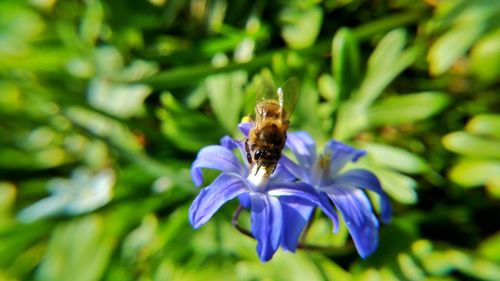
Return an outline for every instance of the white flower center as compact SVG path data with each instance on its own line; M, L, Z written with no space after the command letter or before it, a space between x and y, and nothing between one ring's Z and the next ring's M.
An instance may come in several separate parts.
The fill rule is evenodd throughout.
M251 170L247 178L247 179L253 186L257 192L264 192L267 185L268 184L270 175L264 167L259 168L259 166L258 165L254 165Z

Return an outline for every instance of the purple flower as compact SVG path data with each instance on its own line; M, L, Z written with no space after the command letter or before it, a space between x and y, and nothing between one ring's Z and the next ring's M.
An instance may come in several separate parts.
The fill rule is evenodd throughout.
M280 162L290 173L303 182L312 185L322 196L330 199L341 213L359 254L364 258L370 255L378 246L378 220L373 211L370 201L363 189L371 190L380 196L381 204L381 217L384 222L389 221L391 216L391 206L389 200L376 176L367 170L361 169L351 169L341 173L341 169L349 162L354 162L366 153L364 151L358 150L335 140L328 141L322 155L316 156L316 143L306 132L288 133L286 146L295 154L298 164L283 156Z
M327 198L322 196L310 185L296 181L280 162L270 179L260 174L249 173L247 162L243 163L234 155L232 150L237 149L244 155L244 150L241 142L235 141L228 137L224 137L221 141L221 145L211 145L200 150L191 168L192 179L198 187L203 183L202 168L216 169L222 172L212 183L202 189L191 205L189 211L189 218L192 225L197 228L207 222L222 205L228 201L238 197L242 206L251 210L251 233L257 241L257 251L260 259L265 262L271 258L279 246L288 251L295 251L300 234L309 219L311 210L315 207L321 208L325 214L337 224L337 215Z

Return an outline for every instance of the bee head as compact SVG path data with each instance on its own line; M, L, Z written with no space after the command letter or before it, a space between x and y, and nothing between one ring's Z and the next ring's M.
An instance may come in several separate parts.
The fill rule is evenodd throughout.
M259 160L263 155L263 153L264 155L263 150L259 150L261 149L257 150L256 150L254 154L254 158L255 160Z

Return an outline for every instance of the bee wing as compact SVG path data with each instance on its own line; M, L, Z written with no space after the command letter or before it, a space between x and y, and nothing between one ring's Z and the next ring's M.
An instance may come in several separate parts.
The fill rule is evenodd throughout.
M269 78L263 77L259 85L258 86L256 94L256 103L257 103L269 100L274 100L278 102L278 100L277 89L274 83Z
M282 107L283 117L284 119L288 120L295 107L298 98L299 90L299 85L297 77L292 77L285 82L278 90L278 97L280 94L280 88L282 95L281 102L279 99L280 106Z
M297 101L299 94L299 81L294 77L290 78L281 87L277 89L274 83L269 79L264 77L260 83L257 89L256 115L257 123L268 115L271 111L262 110L266 107L261 107L258 105L273 103L279 106L279 116L281 120L288 121Z
M298 80L295 76L287 80L280 88L276 88L275 84L268 78L264 77L257 88L256 99L256 103L259 104L263 102L273 101L280 106L281 112L281 118L284 120L288 120L290 116L294 109L295 105L297 101L299 91ZM257 119L261 118L257 112Z

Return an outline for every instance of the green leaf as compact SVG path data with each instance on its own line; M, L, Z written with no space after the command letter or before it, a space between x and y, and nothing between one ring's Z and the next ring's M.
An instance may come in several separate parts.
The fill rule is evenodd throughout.
M357 88L359 82L359 78L361 74L359 48L356 39L348 28L341 28L335 35L332 42L332 71L337 85L340 98L344 99L350 95L355 88Z
M80 35L83 41L89 45L93 45L96 41L100 33L104 15L103 8L100 1L92 0L87 0L86 3L85 15L84 13L80 27Z
M366 76L361 83L359 90L354 94L353 99L341 106L338 114L338 118L333 137L343 140L350 138L360 131L367 127L370 122L366 111L368 106L372 104L392 81L394 78L415 61L420 52L419 48L415 47L402 51L406 41L404 31L400 30L394 30L389 33L380 41L375 50L370 57L368 64L369 65Z
M480 257L468 252L461 250L448 250L446 253L447 258L452 261L454 265L457 269L465 274L476 278L480 280L487 280L496 281L500 273L500 266L497 264Z
M409 280L419 280L425 277L424 271L420 268L418 264L412 256L407 253L401 253L397 255L397 260L399 267L402 271L405 277Z
M48 280L55 281L62 280L87 281L100 280L110 259L114 245L113 238L105 236L104 222L102 217L96 215L92 215L66 223L64 223L57 227L52 234L45 256L36 274L37 280Z
M459 154L467 156L476 158L495 159L500 159L500 140L493 139L472 134L465 132L455 132L447 135L442 139L443 145L449 150Z
M90 110L78 106L74 106L67 109L65 113L72 122L78 126L82 127L96 135L104 139L108 139L113 143L124 149L131 151L136 151L140 150L140 147L136 141L133 134L125 124L119 121Z
M318 265L324 273L327 278L331 280L351 280L351 274L333 261L329 259L322 255L312 255L311 257Z
M144 216L140 225L129 233L124 239L122 243L122 256L127 259L132 260L137 259L137 257L146 258L151 255L150 249L151 245L156 237L155 236L158 230L158 221L157 217L151 214L147 214L149 215Z
M181 104L169 93L164 93L161 97L162 104L166 107L164 109L158 111L158 115L162 122L161 129L163 133L175 146L182 150L193 152L197 151L206 145L218 143L224 132L215 120L204 114L186 108Z
M497 29L486 35L477 42L471 51L471 68L473 73L479 78L485 81L489 81L493 82L500 78L500 28Z
M432 75L440 75L447 71L460 57L464 56L467 51L481 34L485 27L483 23L480 22L476 24L471 24L469 23L455 26L454 28L450 30L438 39L430 48L427 58L430 64L430 71Z
M422 93L410 94L399 96L393 96L378 102L371 107L368 111L368 120L371 126L390 125L396 125L404 123L409 123L428 118L444 109L449 104L450 100L446 94L437 92L424 92Z
M252 71L268 65L272 62L272 58L277 53L265 53L254 57L251 61L244 63L229 62L226 66L218 66L218 67L205 63L183 66L178 66L174 68L160 72L156 74L141 80L138 82L152 85L156 89L167 89L178 88L178 87L195 85L207 77L219 73L226 73L232 71L244 69L248 71Z
M466 130L471 133L494 137L500 139L500 114L483 114L474 117L467 123Z
M243 88L247 81L247 73L243 71L237 71L232 73L215 75L209 77L205 80L204 85L208 95L211 105L218 120L223 126L227 132L235 132L237 129L237 125L240 120L240 116L243 103Z
M481 242L479 246L477 247L477 251L480 255L485 257L489 259L494 262L500 263L500 255L497 254L500 253L500 233L498 232L494 234Z
M338 116L337 121L335 124L333 135L334 138L342 141L346 140L354 136L359 132L368 126L369 122L367 114L367 108L360 103L356 102L352 100L347 101L341 105L338 111Z
M4 81L0 81L0 92L2 92L2 95L0 95L0 111L3 112L13 112L13 113L22 108L23 101L22 100L22 96L18 88L15 84Z
M409 177L393 171L387 170L378 170L374 171L380 179L380 180L385 191L394 199L401 203L406 204L415 204L418 199L415 190L417 184L413 179Z
M326 99L331 105L331 107L336 108L337 106L339 94L339 89L336 81L331 75L327 74L322 74L318 80L318 89L321 96L322 97Z
M369 59L367 73L360 86L359 90L355 96L356 100L363 105L368 106L376 100L384 90L398 75L415 61L421 52L420 48L414 46L403 51L403 47L406 42L404 30L395 30L388 33L379 43Z
M88 92L88 102L94 107L121 118L130 118L142 108L144 101L151 93L153 89L147 85L141 84L112 83L107 79L94 79L90 81Z
M486 160L475 160L467 159L463 160L452 168L449 173L450 179L464 187L475 187L487 184L487 183L495 178L500 178L500 161Z
M451 261L450 261L445 253L436 251L428 255L427 255L425 259L421 260L424 269L432 275L445 275L453 269L453 265Z
M369 58L367 67L369 72L377 72L382 71L391 67L398 59L400 55L406 44L407 38L406 40L407 34L403 29L396 29L386 34L380 41L372 53Z
M318 114L311 114L311 112L319 112L319 95L314 81L308 79L301 81L300 87L300 92L294 113L291 117L291 121L293 126L295 124L295 120L300 120L301 128L307 131L315 138L319 138L323 136L321 129L321 125L322 125L320 117Z
M362 148L368 151L368 157L372 158L376 163L400 172L415 174L422 173L430 169L425 160L412 153L400 148L382 144L370 143L363 143Z
M54 226L47 222L41 222L28 225L20 224L13 224L9 227L4 229L0 232L0 269L9 268L17 265L13 264L13 260L22 255L33 245L37 244L40 240L49 235L53 227Z
M300 252L294 253L290 253L278 250L273 259L266 263L266 266L262 267L262 262L258 261L249 262L243 261L239 262L239 271L244 280L288 280L292 281L299 280L308 280L315 281L324 280L322 273L316 264L311 259L307 253Z
M13 223L12 208L14 205L16 197L16 190L14 185L10 183L6 182L0 182L0 231L5 229L9 227Z
M24 3L11 1L3 1L0 5L0 10L2 10L2 16L0 23L2 27L1 30L3 37L2 39L8 39L7 43L15 43L10 46L6 44L5 48L0 49L1 55L5 51L15 51L13 52L25 51L25 49L14 50L8 47L16 46L16 42L10 41L11 36L15 38L20 39L23 41L30 41L35 39L42 34L42 33L46 28L46 24L43 19L43 17Z
M339 224L339 228L338 232L332 235L332 230L333 226L332 221L326 218L322 217L317 217L308 231L306 243L310 243L338 249L337 252L349 252L349 249L345 247L346 244L349 238L349 233L345 223L342 219Z
M492 198L496 199L500 199L500 177L496 176L494 177L492 177L486 184L486 189L488 193Z
M372 268L369 268L367 269L356 275L357 276L353 279L355 280L364 281L382 281L382 278L380 272Z
M285 24L283 27L281 34L286 43L293 49L303 49L313 45L320 31L323 18L323 10L317 6L312 6L304 10L299 8L285 8L280 14L280 18Z
M101 46L96 48L94 52L94 61L96 73L100 75L111 77L118 73L122 70L124 66L124 62L123 58L121 54L115 47L109 46Z
M391 196L394 199L401 203L406 204L415 204L417 201L417 195L415 191L417 184L412 178L391 170L377 167L372 165L365 167L374 173L379 179L385 192Z

